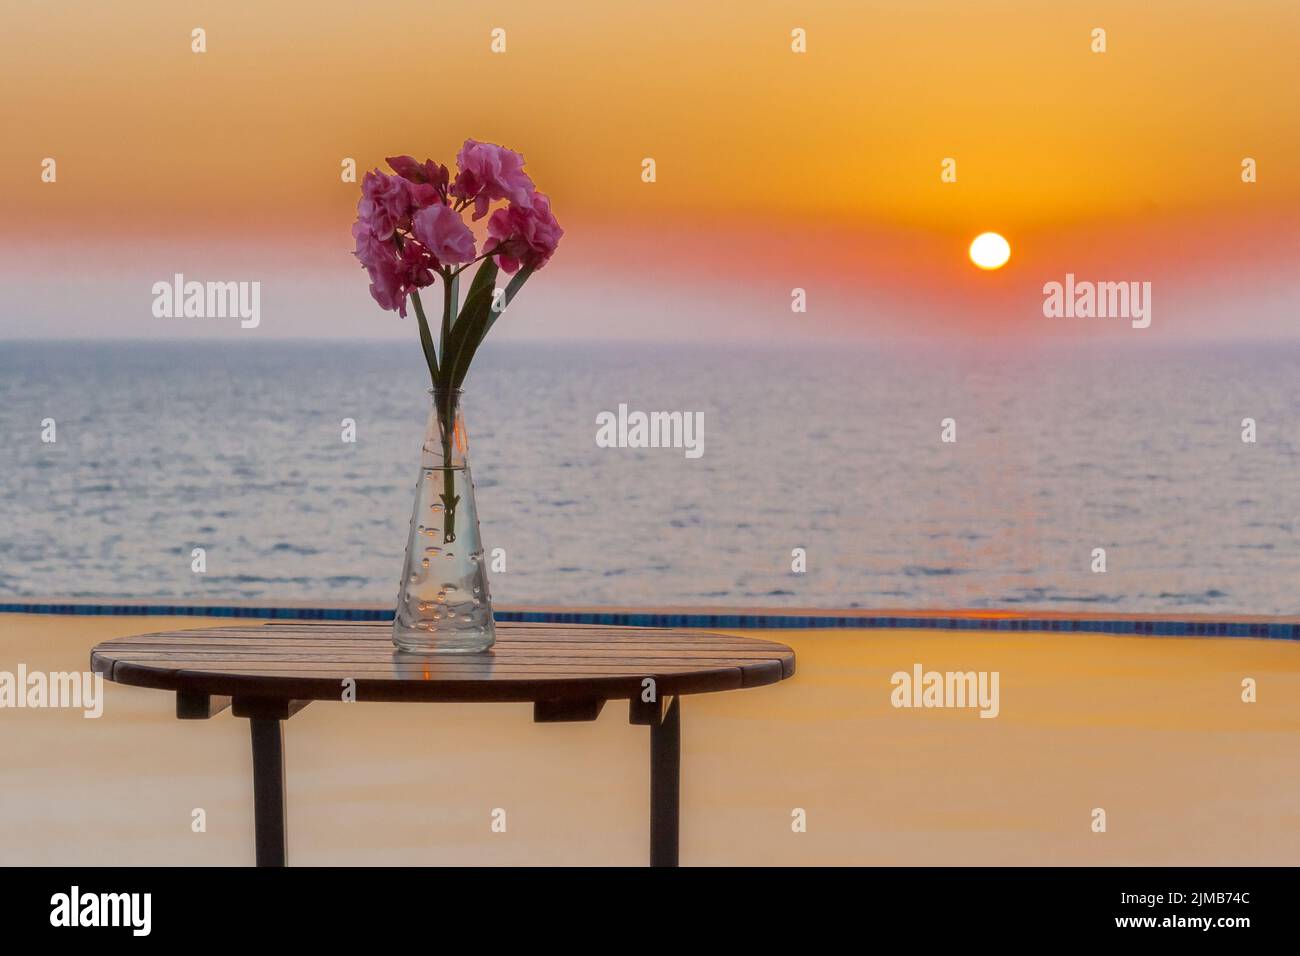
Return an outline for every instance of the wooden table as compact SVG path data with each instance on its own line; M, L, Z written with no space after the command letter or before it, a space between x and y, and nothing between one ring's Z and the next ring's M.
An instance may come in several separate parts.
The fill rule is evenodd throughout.
M420 655L397 651L391 641L391 624L294 622L171 631L111 640L94 647L91 668L113 682L174 691L178 719L208 719L230 706L235 716L249 719L252 742L256 856L258 866L285 866L287 858L283 722L314 700L343 701L351 689L355 701L446 702L531 702L536 722L592 721L608 700L629 700L631 724L650 726L650 865L678 865L681 696L774 684L794 674L795 657L789 646L764 640L688 630L568 625L499 624L496 645L487 653L467 655Z

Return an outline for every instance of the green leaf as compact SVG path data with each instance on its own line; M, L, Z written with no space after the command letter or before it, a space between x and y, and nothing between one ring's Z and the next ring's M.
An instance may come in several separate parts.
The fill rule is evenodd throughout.
M449 340L450 330L456 321L459 301L459 276L454 274L448 279L447 275L443 272L444 296L444 304L439 349L440 353L445 357Z
M477 350L496 321L504 311L534 270L530 268L523 268L515 275L507 286L501 299L500 309L492 310L492 297L489 293L487 314L482 322L481 329L470 343L468 353L453 371L452 387L460 387L466 375Z
M419 295L418 290L412 290L411 297L417 317L421 343L430 373L432 383L437 384L439 369L431 334Z
M498 267L491 257L481 263L471 284L459 317L451 330L441 369L443 386L458 387L463 380L473 355L484 335L489 320Z

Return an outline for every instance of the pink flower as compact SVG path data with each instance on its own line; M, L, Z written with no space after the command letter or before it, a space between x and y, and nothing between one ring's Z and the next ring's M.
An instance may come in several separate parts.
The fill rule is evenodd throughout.
M475 259L475 246L473 234L458 213L445 204L436 203L418 211L412 221L412 231L415 236L441 264L465 263Z
M439 271L448 276L447 267L476 261L476 239L462 212L472 203L474 221L487 216L493 203L506 199L507 205L493 213L488 222L484 255L494 257L499 267L508 273L542 268L554 253L564 232L553 216L548 198L535 190L520 154L500 146L467 139L457 155L459 169L453 183L446 166L404 154L386 159L395 176L376 169L364 174L353 231L355 257L368 273L370 293L382 308L406 315L408 299L420 289L432 285Z
M503 271L513 274L522 265L534 269L543 268L557 247L564 232L551 212L548 196L534 191L527 206L512 204L493 213L488 223L489 238L485 244L485 252L500 250L496 260Z
M534 186L529 176L523 172L524 159L520 154L500 146L467 139L458 154L457 161L460 171L451 190L456 197L474 202L475 210L472 218L476 221L485 215L491 202L503 199L524 207L528 207Z
M412 156L404 155L385 159L392 169L412 184L428 184L445 194L449 180L449 173L446 167L438 164L431 160L427 160L421 165Z
M376 268L368 269L371 282L369 288L372 296L382 309L398 311L401 316L405 317L406 311L407 291L403 283L396 259L392 259Z
M407 187L414 210L418 210L437 203L445 202L445 198L435 185L426 183L416 183L408 182Z
M434 281L434 269L437 264L435 257L424 246L414 241L406 241L399 257L399 264L404 284L410 289L431 286Z
M428 250L418 243L408 240L399 253L393 240L379 240L365 222L357 221L352 229L356 244L355 256L366 269L370 279L370 292L381 308L397 311L405 317L407 298L412 289L426 287L434 282L433 267L435 263Z
M368 270L371 281L369 288L372 296L382 308L397 311L402 317L406 316L407 299L412 290L432 285L433 273L430 268L431 260L427 252L413 243L408 243L401 254L385 261L376 268Z
M377 238L368 223L359 219L352 227L352 233L355 240L355 246L354 255L368 270L380 267L384 261L393 257L395 251L391 240L384 241Z
M383 240L391 237L398 226L411 214L412 200L406 180L374 170L365 174L362 185L362 199L357 203L358 219L368 225L376 238Z
M422 165L410 156L387 157L388 164L405 180L412 204L415 209L422 209L436 202L447 202L449 173L446 167L427 159Z

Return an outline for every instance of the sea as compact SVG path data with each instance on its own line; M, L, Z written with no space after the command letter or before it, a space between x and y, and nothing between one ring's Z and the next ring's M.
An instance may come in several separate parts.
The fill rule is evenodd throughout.
M467 378L464 407L484 545L493 558L492 589L496 604L1023 610L1279 615L1300 613L1300 343L1157 345L1104 344L820 346L523 342L488 342ZM0 597L382 604L395 600L429 403L427 376L414 343L266 342L0 342ZM678 412L702 423L697 456L682 447L603 447L598 422L624 412Z

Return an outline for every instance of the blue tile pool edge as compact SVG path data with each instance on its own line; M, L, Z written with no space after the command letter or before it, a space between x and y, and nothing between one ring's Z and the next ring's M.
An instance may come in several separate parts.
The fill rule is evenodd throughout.
M856 614L836 615L724 612L521 611L497 610L494 617L499 622L728 629L924 629L1007 632L1069 632L1172 637L1228 637L1300 640L1300 622L1271 622L1099 619L1013 618L918 616ZM0 613L110 616L181 616L367 622L391 621L393 611L373 608L322 608L63 603L0 602Z

